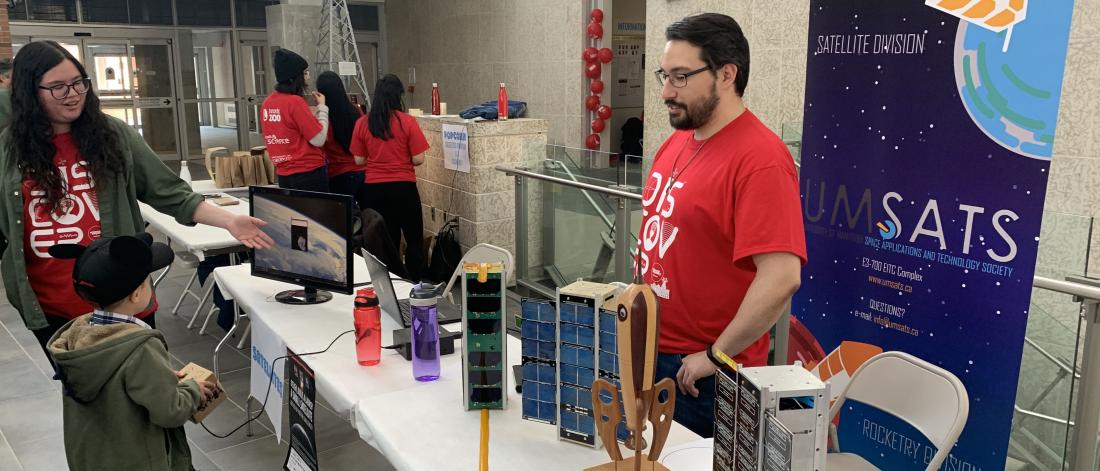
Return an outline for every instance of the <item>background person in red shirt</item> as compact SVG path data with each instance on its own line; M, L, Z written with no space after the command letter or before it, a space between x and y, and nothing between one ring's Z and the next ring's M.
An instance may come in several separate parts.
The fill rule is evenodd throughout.
M366 182L364 193L367 207L378 211L383 218L392 241L399 246L402 233L406 242L405 263L408 274L413 281L420 281L424 263L421 203L417 188L414 167L425 163L423 154L430 147L415 118L405 113L402 99L404 87L399 78L392 74L387 74L377 82L369 114L358 121L353 132L351 151L357 163L366 163Z
M265 99L260 110L261 125L269 157L276 168L279 187L285 188L324 192L329 190L325 158L321 148L328 137L328 111L325 96L315 91L311 94L317 99L317 117L313 115L303 96L309 79L308 62L296 53L286 49L280 49L274 52L273 65L277 81L274 92Z
M100 238L145 232L137 201L144 202L184 224L200 223L225 228L247 247L266 248L273 242L259 227L264 222L246 215L234 215L205 201L191 187L165 166L134 128L103 113L85 69L68 51L53 41L34 41L21 48L14 63L12 78L12 121L0 134L0 194L6 195L0 206L0 265L7 297L42 345L69 320L92 311L92 306L73 291L73 261L57 259L48 254L49 247L59 244L88 244ZM157 306L154 298L146 310L136 316L155 327L154 312Z
M746 366L761 366L767 362L769 331L800 284L800 270L806 256L797 177L792 158L782 141L746 108L741 98L748 83L749 46L736 20L722 14L699 14L673 23L666 29L666 46L656 74L674 131L658 151L643 193L643 213L638 262L644 279L658 295L661 310L657 378L674 377L679 385L674 419L705 438L713 435L716 360L712 350L721 350Z
M352 103L348 96L342 79L333 71L326 71L317 78L317 90L325 96L325 102L329 108L329 131L323 149L326 158L330 192L354 196L360 208L366 206L362 194L365 178L365 165L357 165L349 150L354 127L362 114L357 106Z

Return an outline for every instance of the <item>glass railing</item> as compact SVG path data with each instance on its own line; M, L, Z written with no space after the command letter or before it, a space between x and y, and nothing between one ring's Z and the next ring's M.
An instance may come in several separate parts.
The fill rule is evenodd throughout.
M517 254L517 283L552 298L556 288L580 279L603 282L630 280L631 253L637 245L637 231L641 224L640 201L643 162L641 158L549 145L542 149L531 149L536 154L523 159L524 164L507 169L516 179Z
M1008 469L1064 469L1071 446L1070 440L1078 382L1081 373L1082 303L1069 295L1034 287L1028 321L1010 443ZM1083 276L1087 273L1089 248L1093 226L1093 218L1049 211L1044 214L1035 276L1059 280L1072 276Z

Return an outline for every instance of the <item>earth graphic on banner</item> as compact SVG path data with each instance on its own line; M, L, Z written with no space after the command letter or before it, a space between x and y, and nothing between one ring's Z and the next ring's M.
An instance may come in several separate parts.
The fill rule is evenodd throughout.
M960 96L970 116L983 132L1003 147L1023 156L1040 159L1051 159L1061 86L1061 76L1045 72L1060 67L1067 60L1064 52L1042 50L1041 45L1048 44L1047 36L1063 22L1064 6L1043 2L1033 3L1027 10L1026 18L1009 28L996 32L982 24L964 20L960 21L955 46L955 74Z

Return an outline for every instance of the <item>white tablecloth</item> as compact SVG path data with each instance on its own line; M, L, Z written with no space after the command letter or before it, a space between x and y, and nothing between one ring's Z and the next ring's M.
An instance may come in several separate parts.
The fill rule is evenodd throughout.
M202 260L208 255L224 251L224 253L245 251L247 249L225 229L206 225L185 226L177 222L174 217L159 212L145 203L139 203L141 215L149 225L169 238L176 248L182 248ZM247 202L241 201L238 205L223 206L222 208L234 214L249 215L249 206Z
M235 301L251 317L259 317L284 340L288 348L299 353L323 350L340 333L353 328L353 296L333 293L333 299L322 304L302 306L281 304L274 300L274 295L282 290L295 289L294 285L250 276L250 264L215 268L214 277L224 296ZM365 367L357 364L353 335L348 334L338 340L327 353L302 357L316 373L317 391L339 412L350 415L356 402L361 399L413 387L418 384L411 375L411 365L393 350L382 350L382 364L372 367ZM382 312L382 346L392 345L392 332L401 325L389 312ZM357 284L371 280L361 256L354 256L354 279ZM406 282L393 281L396 292L406 298L412 285ZM456 358L458 355L447 355L444 359Z
M433 382L419 384L409 389L361 400L354 415L360 436L389 459L392 465L399 471L473 470L478 468L480 436L480 412L464 410L460 358L448 356L442 364L442 378ZM605 449L598 450L558 440L556 426L521 419L521 396L516 391L511 365L520 364L521 352L520 340L508 335L508 404L505 410L490 411L490 469L537 471L579 470L611 461ZM665 448L699 440L699 436L674 422ZM624 457L633 453L621 446ZM669 471L683 471L674 467Z

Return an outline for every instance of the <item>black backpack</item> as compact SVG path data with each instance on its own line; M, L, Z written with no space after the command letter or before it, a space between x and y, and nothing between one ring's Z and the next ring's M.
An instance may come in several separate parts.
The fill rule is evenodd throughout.
M424 278L434 283L446 283L457 268L462 257L462 252L458 240L458 232L459 228L457 219L452 219L443 225L437 233L432 247L430 264Z

